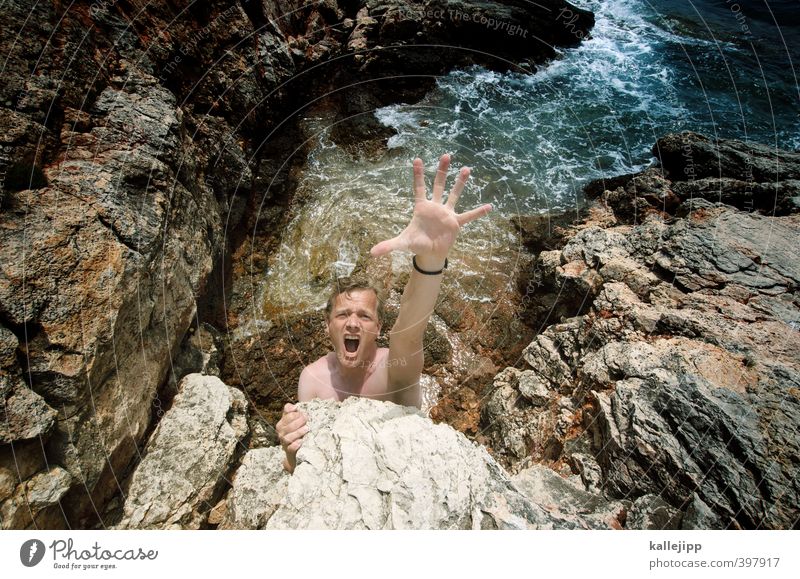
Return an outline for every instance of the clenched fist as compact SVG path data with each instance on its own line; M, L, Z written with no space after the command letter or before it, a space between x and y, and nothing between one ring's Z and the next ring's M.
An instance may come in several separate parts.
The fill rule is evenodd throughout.
M284 462L284 467L289 473L293 473L296 463L296 454L302 443L303 436L309 431L305 415L296 409L295 405L288 403L283 407L283 414L276 426L276 431L286 455Z

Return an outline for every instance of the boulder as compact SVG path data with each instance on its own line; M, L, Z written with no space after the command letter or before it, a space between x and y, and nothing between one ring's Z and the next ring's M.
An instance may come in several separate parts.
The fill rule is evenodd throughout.
M60 511L60 500L68 490L72 482L72 478L68 471L58 466L54 466L41 471L17 485L12 494L5 499L0 507L0 529L19 529L64 528L63 516Z
M641 223L651 214L676 214L681 203L699 199L731 206L750 212L755 211L770 215L786 215L800 211L800 152L782 150L761 144L729 139L714 139L692 132L665 134L653 147L653 155L659 159L661 166L636 173L592 181L584 187L584 193L591 198L601 198L605 204L612 208L617 219L625 223Z
M121 529L168 529L172 528L199 529L204 523L204 518L221 494L243 438L248 434L246 415L247 403L243 392L227 386L216 377L190 374L181 381L173 405L162 418L145 447L143 457L133 473L123 506L123 518L115 527Z
M511 478L522 493L547 510L551 515L563 520L572 520L577 528L600 529L621 529L625 524L628 507L624 502L605 499L601 494L588 492L571 481L564 478L551 469L541 465L534 465L521 471Z
M690 181L708 178L726 178L761 183L766 183L800 179L800 153L780 150L763 144L730 139L713 139L697 133L689 132L667 134L659 139L653 147L653 153L660 161L669 178L681 181Z
M341 403L316 400L298 405L308 418L310 428L297 455L297 467L290 477L280 467L283 457L280 447L251 450L244 458L226 499L226 518L220 525L224 528L306 529L479 529L582 528L587 526L579 516L561 517L552 515L521 492L485 449L471 442L448 425L434 424L415 409L384 402L352 397Z

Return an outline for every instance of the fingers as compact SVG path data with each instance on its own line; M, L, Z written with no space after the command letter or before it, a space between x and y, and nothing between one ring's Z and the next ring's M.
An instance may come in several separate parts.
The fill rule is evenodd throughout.
M376 257L387 254L398 249L403 249L403 244L399 236L394 238L380 242L371 248L370 253L373 257Z
M415 200L416 201L426 200L426 192L424 178L424 166L422 161L420 158L416 158L413 163L414 186Z
M489 213L492 209L491 204L486 204L482 206L463 213L455 215L460 226L464 225Z
M302 438L297 440L285 447L285 453L295 455L299 449L302 445Z
M293 434L305 428L307 433L307 420L305 415L299 411L291 411L287 412L287 407L295 408L295 405L287 404L284 408L284 414L277 424L276 429L279 439L284 446L296 438Z
M449 194L447 199L446 206L452 209L454 209L459 197L465 186L465 184L469 177L471 171L469 167L462 167L454 185Z
M303 437L310 431L308 425L305 425L300 428L294 431L287 434L282 438L281 442L282 446L287 448L291 446L296 442L300 442Z
M448 170L450 162L450 155L445 153L441 156L438 167L433 186L432 195L432 201L439 203L441 203Z
M293 412L296 410L296 406L294 404L290 403L286 403L284 407L283 408L283 414L287 414L288 413Z

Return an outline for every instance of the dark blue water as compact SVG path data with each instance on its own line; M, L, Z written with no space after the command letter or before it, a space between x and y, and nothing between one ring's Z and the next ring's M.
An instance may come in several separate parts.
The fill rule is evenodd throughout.
M465 204L490 201L506 214L573 208L581 201L581 187L590 179L639 170L655 162L649 151L657 138L670 131L693 130L712 136L759 142L788 149L800 149L800 1L761 2L714 0L585 0L574 3L594 11L598 21L590 39L577 48L562 51L559 58L534 75L491 72L478 67L455 71L439 80L437 88L419 104L388 107L377 112L380 119L400 132L389 144L410 158L419 154L431 164L444 151L454 152L454 164L475 167Z

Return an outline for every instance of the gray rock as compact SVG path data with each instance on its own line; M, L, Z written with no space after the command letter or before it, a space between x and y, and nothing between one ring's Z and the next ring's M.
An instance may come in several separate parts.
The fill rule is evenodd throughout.
M551 458L548 453L552 452L548 445L551 437L550 433L555 430L558 414L533 404L520 392L520 380L523 372L512 368L507 368L497 376L484 398L481 413L481 422L484 434L488 439L499 460L514 473L519 466L519 462L525 459L540 460ZM529 370L525 379L529 382L533 380L540 384L544 382ZM546 388L541 395L547 397Z
M604 489L613 496L624 497L658 491L671 505L681 505L695 494L724 520L736 520L742 527L790 528L800 514L792 470L785 467L798 453L798 444L788 439L800 414L800 406L784 397L781 410L773 406L775 398L790 384L800 384L800 375L782 374L783 384L764 372L759 388L752 390L729 378L737 372L734 360L708 344L671 340L671 345L659 350L660 358L644 378L627 378L617 381L613 393L595 393L596 415L592 423L605 476ZM768 430L764 429L763 417L766 413L771 416ZM774 443L777 437L785 446Z
M170 377L170 382L175 384L188 374L195 373L216 376L220 375L221 352L223 347L223 337L211 324L203 323L197 327L193 326L189 329L178 354L173 361Z
M582 526L579 517L567 520L554 517L522 495L501 468L484 449L470 442L461 434L444 424L435 425L415 409L367 399L350 398L342 403L316 400L299 405L308 417L310 428L297 455L297 467L290 478L281 469L282 454L279 448L250 451L236 475L228 499L228 518L221 526L228 528L306 529L467 529L571 528Z
M681 528L681 513L657 495L645 495L636 499L630 509L626 521L626 528L644 530L672 530Z
M0 415L3 419L0 423L0 444L4 444L41 437L46 440L53 427L57 414L55 410L45 403L43 398L31 389L20 379L10 379L6 376L0 375L0 382L3 386L0 392Z
M577 452L570 455L570 464L573 469L580 477L585 489L589 492L597 494L601 491L602 477L602 471L596 460L591 456L584 453Z
M270 447L280 444L278 436L275 428L275 424L270 423L264 416L256 412L251 412L248 416L248 424L250 433L248 446L252 449L257 448Z
M244 457L232 481L232 487L226 498L227 511L219 529L263 529L275 512L279 508L286 493L291 477L283 468L284 452L280 445L266 448L251 449Z
M627 509L622 501L610 501L597 494L590 493L575 485L552 470L542 465L535 465L518 473L512 477L513 482L528 499L544 508L554 517L574 523L577 528L600 529L619 529L623 527Z
M681 529L722 529L727 528L727 523L720 518L711 508L702 501L699 496L695 493L692 498L683 515L681 522Z
M684 181L699 180L706 178L726 178L763 183L782 181L789 179L800 179L800 153L777 150L772 146L726 139L712 139L696 133L684 132L666 135L658 140L653 149L653 154L660 159L662 165L671 179Z
M527 346L523 352L524 359L548 384L550 388L557 390L561 388L569 388L572 382L572 371L562 358L556 345L551 338L545 335L541 335Z
M639 500L627 526L685 528L793 528L800 514L800 495L794 482L800 474L800 444L796 436L800 417L800 301L797 297L800 258L795 247L800 231L799 216L769 217L696 198L682 207L684 217L670 218L653 213L635 227L602 220L602 227L589 223L579 224L562 251L543 252L537 263L542 296L556 295L563 287L558 268L599 268L601 286L587 297L582 315L550 325L524 349L524 358L538 377L572 404L533 414L519 392L519 371L501 373L481 404L490 446L512 473L535 460L533 440L548 450L539 456L560 465L568 462L586 487L618 500ZM590 466L596 458L599 472Z
M550 392L546 384L539 376L536 372L527 370L520 373L518 377L518 387L520 394L526 398L533 406L541 407L546 405L550 400Z
M578 232L566 245L562 251L562 263L578 260L583 261L588 267L600 267L612 259L627 257L633 252L633 248L626 236L619 232L595 227L588 227Z
M800 264L796 258L796 245L793 235L799 226L796 218L774 219L754 214L743 213L721 207L703 212L702 217L678 221L666 231L658 250L645 260L668 274L682 288L691 292L706 288L715 289L734 282L752 291L775 295L786 292L800 284Z
M137 529L200 528L208 511L213 507L232 466L239 443L247 433L246 411L247 403L242 392L227 386L216 377L190 374L182 380L172 407L164 416L148 441L143 459L134 471L123 507L123 519L116 527L122 529Z

